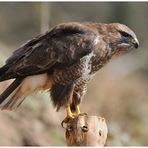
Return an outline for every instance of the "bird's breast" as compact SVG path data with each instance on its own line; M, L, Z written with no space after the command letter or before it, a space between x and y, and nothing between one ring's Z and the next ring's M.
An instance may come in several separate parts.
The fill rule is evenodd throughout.
M84 79L82 80L88 81L90 79L91 67L91 63L90 59L92 58L88 57L85 57L75 64L69 67L64 68L59 70L60 69L55 70L53 74L53 79L54 83L58 83L62 85L65 85L71 83L77 83L75 82L79 80L80 79Z
M91 70L91 75L95 73L105 65L109 60L109 58L107 57L102 58L94 57L92 58L92 62L91 67L92 65Z

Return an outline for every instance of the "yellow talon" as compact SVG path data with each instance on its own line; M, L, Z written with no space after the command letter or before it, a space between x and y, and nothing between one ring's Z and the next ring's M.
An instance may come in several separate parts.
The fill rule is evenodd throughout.
M76 116L78 116L80 114L80 110L78 104L75 108L75 111L72 113Z
M80 110L78 106L77 105L75 109L76 109L73 113L71 110L70 105L68 102L66 106L67 117L63 120L61 124L63 128L63 124L65 123L66 124L73 121L73 119L79 115L80 114Z
M73 112L71 111L70 102L67 102L66 107L67 117L63 120L61 124L63 128L63 126L64 122L66 124L72 122L74 118L78 116L80 113L79 107L77 106L75 106L75 111ZM70 95L69 100L72 100L73 96L74 85L73 88L71 91Z
M73 120L74 116L74 115L71 110L70 105L68 102L66 106L67 117L65 118L69 117L67 118L72 118Z

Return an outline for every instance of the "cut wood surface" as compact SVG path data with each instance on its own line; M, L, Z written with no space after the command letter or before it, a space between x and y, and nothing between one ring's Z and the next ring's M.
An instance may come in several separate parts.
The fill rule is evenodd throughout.
M70 123L68 123L66 129L66 134L65 132L67 144L69 146L104 146L106 141L107 135L107 126L104 118L96 116L88 116L84 114L83 114L81 115L80 115L76 118Z

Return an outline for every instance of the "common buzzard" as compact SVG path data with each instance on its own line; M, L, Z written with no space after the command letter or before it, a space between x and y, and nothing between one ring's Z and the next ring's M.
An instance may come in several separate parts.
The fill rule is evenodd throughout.
M54 105L59 111L60 107L65 107L67 112L67 116L64 120L64 122L68 122L68 121L76 116L80 113L78 105L80 104L81 100L86 92L87 88L87 84L94 74L110 60L112 56L119 53L123 53L128 51L132 48L138 48L139 43L136 36L134 32L126 26L122 24L116 23L107 24L99 23L81 23L74 22L70 23L63 23L58 25L54 27L49 31L42 35L37 36L23 45L13 53L11 57L8 58L4 66L0 68L0 81L4 81L10 79L15 79L10 85L0 96L0 109L13 109L19 106L23 101L26 97L38 91L42 90L49 90Z

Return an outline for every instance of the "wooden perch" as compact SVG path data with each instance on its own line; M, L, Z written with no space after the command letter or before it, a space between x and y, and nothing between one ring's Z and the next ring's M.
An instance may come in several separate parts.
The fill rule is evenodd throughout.
M68 123L66 129L66 134L65 132L67 144L69 146L104 146L106 141L107 135L107 126L104 118L99 117L95 116L88 116L83 114L81 115L80 115L76 118L70 123Z

